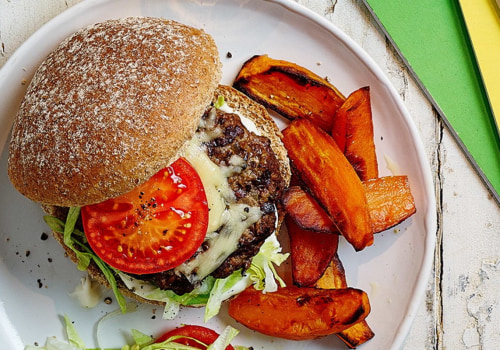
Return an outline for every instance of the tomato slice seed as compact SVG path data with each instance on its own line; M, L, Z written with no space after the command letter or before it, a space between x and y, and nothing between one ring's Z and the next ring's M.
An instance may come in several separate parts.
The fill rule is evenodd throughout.
M85 233L90 246L99 257L111 266L125 272L137 274L148 274L169 270L181 264L192 256L204 240L208 224L208 206L205 192L200 177L185 158L180 158L171 165L161 170L148 181L130 192L119 197L110 199L101 203L82 207L82 218Z

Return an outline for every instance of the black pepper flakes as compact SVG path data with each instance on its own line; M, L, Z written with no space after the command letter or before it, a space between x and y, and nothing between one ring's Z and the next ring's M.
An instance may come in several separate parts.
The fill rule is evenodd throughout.
M107 297L104 299L104 303L108 305L112 304L112 299L111 297Z
M43 241L47 240L49 236L48 235L48 234L44 232L43 234L42 232L40 239Z
M232 58L233 57L231 52L228 51L226 55L227 58Z

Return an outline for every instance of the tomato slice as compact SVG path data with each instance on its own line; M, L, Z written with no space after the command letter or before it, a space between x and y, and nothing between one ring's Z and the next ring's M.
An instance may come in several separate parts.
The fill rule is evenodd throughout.
M148 181L130 192L119 197L110 199L101 203L83 207L81 211L84 230L89 244L93 250L104 262L123 272L137 274L148 274L169 270L179 265L191 257L204 241L208 224L208 207L206 195L200 178L196 171L184 158L180 158L171 165L161 170Z
M164 341L173 336L185 336L189 338L180 338L173 340L177 343L190 346L195 348L204 350L218 338L219 334L213 330L202 326L194 325L185 325L181 327L174 329L165 333L161 336L154 342L159 343ZM225 350L234 350L233 346L228 345ZM201 344L197 342L190 338L196 339L204 344Z

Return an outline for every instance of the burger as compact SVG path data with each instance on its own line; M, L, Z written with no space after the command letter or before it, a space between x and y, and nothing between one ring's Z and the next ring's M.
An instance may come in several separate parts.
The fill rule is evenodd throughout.
M96 280L113 289L120 305L124 309L124 295L143 302L164 303L170 311L181 305L213 304L216 313L221 301L252 284L265 288L274 288L276 276L273 265L284 260L276 237L282 218L279 198L290 179L290 169L279 130L265 108L228 86L220 85L222 67L214 39L204 31L170 20L146 17L133 17L100 22L79 30L65 40L47 56L35 73L22 102L13 126L9 148L8 175L15 188L26 197L41 204L46 213L45 219L70 258Z

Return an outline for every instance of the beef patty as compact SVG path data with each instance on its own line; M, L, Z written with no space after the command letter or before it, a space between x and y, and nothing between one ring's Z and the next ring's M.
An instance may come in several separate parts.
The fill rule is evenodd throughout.
M252 256L256 255L263 242L275 231L277 217L276 206L279 202L279 198L285 186L285 182L279 170L278 160L271 147L268 139L247 130L236 114L228 113L216 109L215 119L208 123L202 123L197 132L216 136L203 143L210 160L220 166L229 166L234 156L241 160L238 171L228 177L228 182L235 195L237 203L246 204L253 207L260 207L262 215L260 220L245 230L238 242L238 247L211 275L217 278L223 278L240 269L247 269L250 265ZM150 275L136 276L141 279L148 280L163 290L171 290L180 295L191 291L195 287L186 276L179 274L175 269ZM207 111L203 117L203 121L214 117Z

